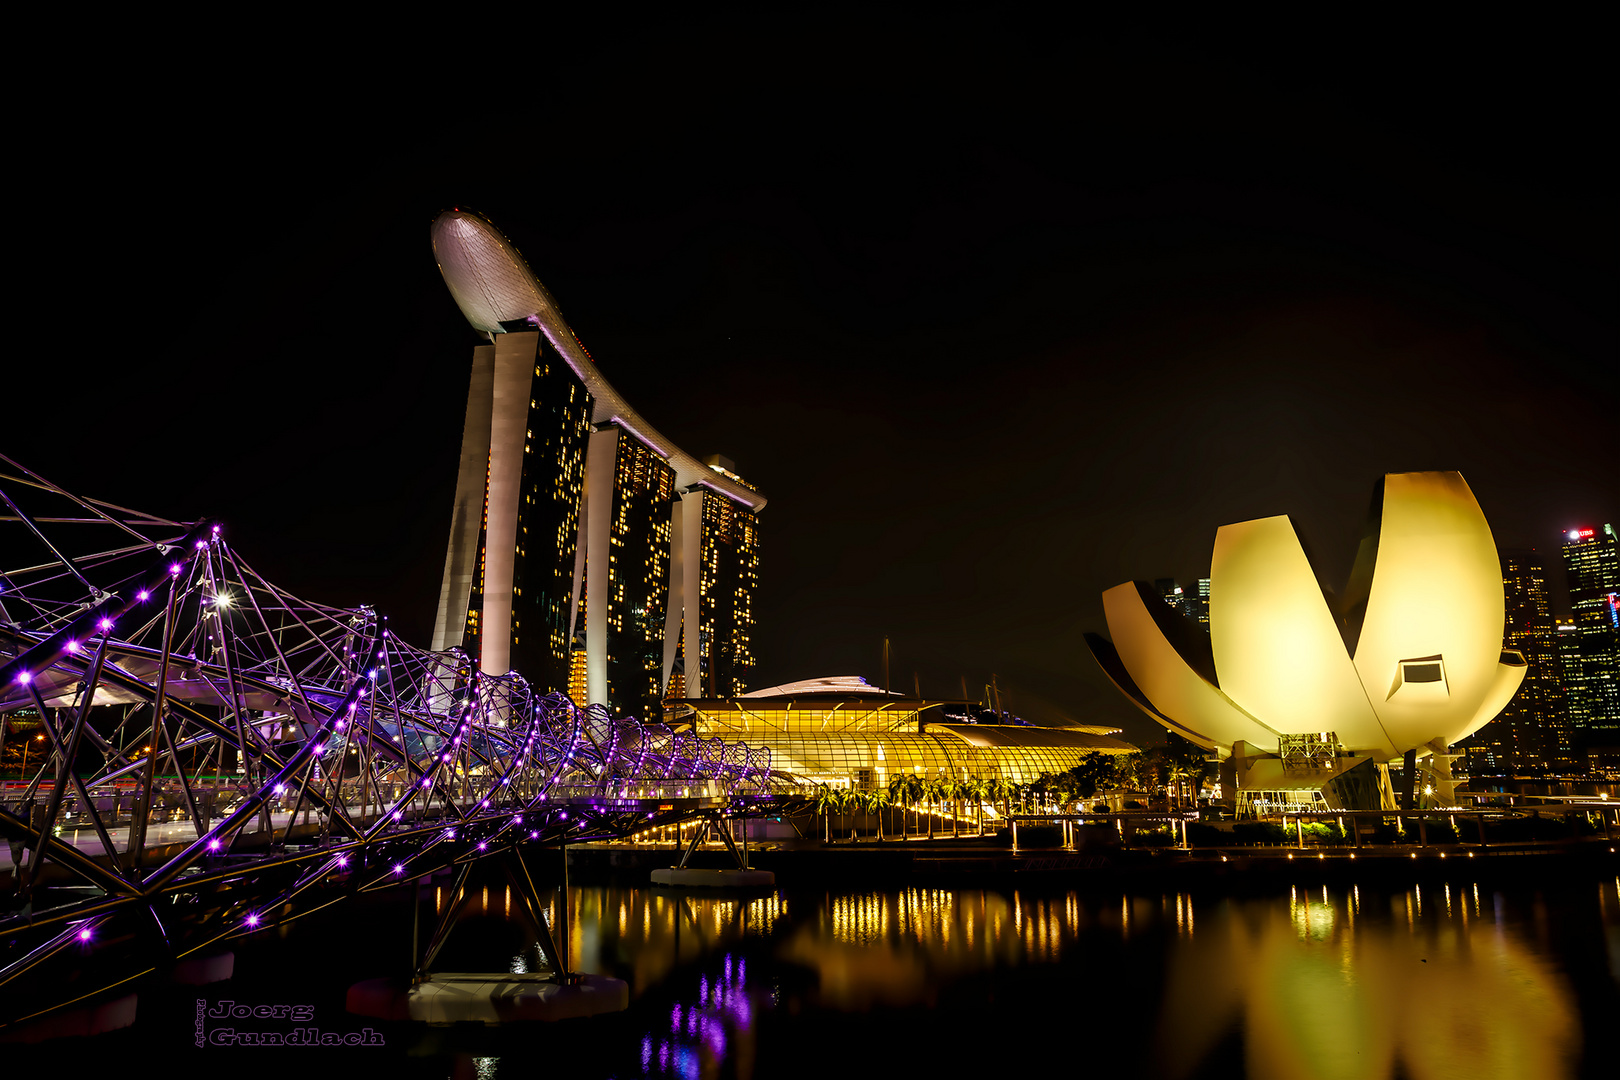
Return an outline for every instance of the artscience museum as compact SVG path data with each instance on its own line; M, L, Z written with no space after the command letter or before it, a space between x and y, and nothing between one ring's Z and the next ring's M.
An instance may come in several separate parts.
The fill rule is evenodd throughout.
M1396 809L1398 781L1408 804L1451 805L1450 747L1494 718L1512 698L1526 674L1524 657L1503 647L1504 592L1497 550L1486 519L1467 484L1456 471L1388 474L1375 485L1368 520L1347 585L1338 592L1324 585L1288 515L1227 524L1217 531L1211 565L1208 632L1171 608L1149 584L1126 582L1102 594L1110 639L1087 634L1093 654L1115 685L1146 714L1220 758L1223 785L1235 790L1240 815L1288 810Z

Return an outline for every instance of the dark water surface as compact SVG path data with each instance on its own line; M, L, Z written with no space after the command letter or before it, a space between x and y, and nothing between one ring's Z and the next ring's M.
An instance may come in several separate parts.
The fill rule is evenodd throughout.
M1459 879L1399 887L1272 886L1256 893L1134 892L1119 887L784 889L765 897L705 898L643 887L576 887L569 945L572 965L628 980L633 1002L626 1013L586 1020L496 1029L380 1023L344 1012L344 993L351 982L404 971L411 933L408 898L331 910L238 947L235 978L199 989L143 990L136 1027L107 1036L45 1044L56 1061L88 1064L163 1056L167 1071L210 1076L511 1077L708 1077L1069 1075L1292 1078L1545 1078L1620 1075L1615 1045L1620 965L1620 879L1485 886ZM480 884L436 971L511 971L533 965L533 937L503 880ZM242 1029L358 1032L370 1027L384 1045L340 1050L194 1045L197 1002L212 1013L222 1002L303 1007L308 1018L237 1021ZM424 889L423 926L447 889Z

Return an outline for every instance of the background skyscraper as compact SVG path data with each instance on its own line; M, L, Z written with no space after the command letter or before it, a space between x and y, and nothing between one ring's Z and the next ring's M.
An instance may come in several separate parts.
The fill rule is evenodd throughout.
M1528 665L1524 684L1500 714L1465 743L1471 770L1477 773L1517 775L1531 773L1564 775L1585 770L1575 753L1562 680L1556 627L1550 607L1544 560L1531 550L1504 550L1500 552L1504 590L1504 647L1522 652Z
M1187 603L1187 595L1184 589L1172 578L1159 578L1154 580L1154 588L1170 607L1180 615L1186 616L1190 615Z
M1159 578L1154 580L1154 589L1174 611L1195 623L1207 634L1209 629L1209 578L1198 579L1195 588L1184 587L1172 578Z
M1189 602L1189 613L1199 624L1205 632L1209 632L1210 590L1211 578L1201 578L1197 580L1195 601Z
M1590 747L1620 745L1620 542L1612 523L1597 528L1583 526L1566 531L1562 550L1573 619L1567 630L1560 627L1559 644L1569 713L1577 748L1583 757Z

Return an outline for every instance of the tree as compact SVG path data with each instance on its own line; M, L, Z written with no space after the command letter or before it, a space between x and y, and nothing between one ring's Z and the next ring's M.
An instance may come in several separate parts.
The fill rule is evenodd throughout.
M815 811L823 816L826 842L830 843L830 818L832 813L840 807L840 799L837 791L826 784L817 784L815 789L814 802Z
M1082 798L1088 798L1114 779L1115 767L1113 756L1094 751L1087 754L1078 765L1069 770L1075 793Z
M974 807L978 835L983 836L983 803L988 791L987 784L983 778L974 777L963 784L964 794L972 800Z
M935 805L930 807L928 823L928 837L932 840L938 809L943 806L947 781L939 778L926 782L926 799Z
M993 811L1002 805L1010 798L1011 786L1004 778L997 776L985 780L985 795L991 802Z
M841 813L846 817L850 832L850 838L852 842L856 839L856 829L853 812L863 805L862 795L851 788L839 790L837 797L838 807Z
M877 788L865 794L865 807L868 813L876 817L878 828L878 838L880 842L884 839L882 819L882 811L892 802L888 791L882 788Z
M934 818L929 802L933 792L932 783L923 775L918 775L912 789L915 802L914 807L918 815L918 831L923 832L923 814L927 815L927 834L931 837L933 832Z
M909 774L895 773L888 781L886 789L891 806L901 806L901 831L903 836L903 808L907 800Z
M1128 790L1142 790L1150 784L1153 771L1146 755L1140 751L1119 756L1116 762L1116 774L1118 782Z
M917 776L915 785L911 789L913 810L916 817L915 825L919 835L924 835L924 815L926 803L931 797L931 784L925 777ZM928 832L931 836L932 815L928 814Z
M1175 787L1178 800L1183 784L1190 784L1194 800L1204 778L1208 775L1211 765L1206 759L1207 751L1176 733L1170 732L1166 745L1162 748L1161 755L1168 774Z
M950 802L953 831L952 832L953 838L959 837L960 799L963 793L963 784L954 778L944 780L942 786L944 795Z

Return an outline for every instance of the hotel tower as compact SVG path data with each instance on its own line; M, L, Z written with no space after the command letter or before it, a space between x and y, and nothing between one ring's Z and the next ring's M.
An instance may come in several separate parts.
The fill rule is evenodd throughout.
M767 501L720 456L699 461L655 430L608 383L513 244L483 216L458 208L441 214L431 225L432 248L444 280L466 319L489 343L474 347L456 494L433 640L436 651L460 645L489 673L516 671L542 692L567 691L579 704L604 703L615 713L658 718L668 697L720 697L743 693L755 662L751 644L759 563L758 515Z

